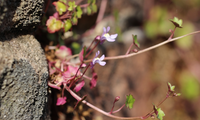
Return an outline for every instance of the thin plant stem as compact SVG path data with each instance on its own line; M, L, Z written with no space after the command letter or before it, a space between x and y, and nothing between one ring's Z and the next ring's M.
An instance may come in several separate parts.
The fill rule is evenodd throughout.
M89 53L87 53L87 55L83 58L87 58L91 53L97 46L100 42L99 40L94 47L93 46L92 51L91 49ZM91 61L90 60L90 62L91 62Z
M143 117L120 117L113 115L108 112L106 112L99 108L91 104L85 100L83 100L82 103L86 104L86 105L95 110L109 117L117 119L129 120L138 119L143 119ZM82 100L81 99L81 97L80 97L71 90L72 89L66 88L67 91L78 101Z
M102 0L101 3L101 4L98 16L96 22L96 24L100 22L103 18L106 8L107 4L107 0Z
M112 111L112 113L115 113L120 111L125 105L125 104L121 106L118 110Z
M130 51L133 45L133 43L132 43L127 51L125 55L129 54Z
M45 8L44 13L48 12L47 11L51 0L48 0Z
M136 53L132 53L127 55L123 55L110 57L105 57L104 61L105 60L109 60L120 59L131 57L148 51L159 47L166 44L171 42L185 37L191 35L195 34L200 33L200 31L196 31L188 34L186 34L182 36L178 37L168 40L165 41L150 47L139 51ZM92 59L84 61L84 63L87 63L92 61Z
M82 8L88 7L88 5L90 4L83 4L79 6Z
M172 33L168 39L168 40L172 39L173 36L176 29L176 26L173 31L172 32Z

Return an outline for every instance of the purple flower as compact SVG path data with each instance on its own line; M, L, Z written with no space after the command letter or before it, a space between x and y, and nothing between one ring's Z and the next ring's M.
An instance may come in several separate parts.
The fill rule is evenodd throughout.
M102 55L100 58L96 57L100 54L100 51L97 51L95 56L92 62L91 63L92 68L95 64L95 63L99 63L99 65L103 66L107 63L104 61L103 61L105 57L105 55Z
M103 29L104 31L100 39L101 43L102 43L106 40L110 42L114 42L118 35L119 34L110 35L108 32L110 31L110 27L109 26L106 28L104 27Z

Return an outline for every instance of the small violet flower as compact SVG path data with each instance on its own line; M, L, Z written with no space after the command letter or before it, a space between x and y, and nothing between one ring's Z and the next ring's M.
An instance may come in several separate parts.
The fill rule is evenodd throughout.
M111 34L107 33L110 31L110 27L109 26L106 28L104 27L103 29L104 31L100 39L101 43L102 43L106 40L109 42L114 42L118 35L118 34L109 35Z
M92 69L94 67L95 63L99 63L99 65L104 66L105 66L106 62L104 61L103 61L105 57L105 55L103 55L99 58L97 57L100 53L100 51L97 51L95 56L92 62L91 63Z

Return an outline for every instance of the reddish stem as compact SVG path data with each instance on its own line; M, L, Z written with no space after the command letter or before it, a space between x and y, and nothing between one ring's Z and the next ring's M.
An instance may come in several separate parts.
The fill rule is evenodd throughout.
M176 26L173 31L172 32L172 33L168 39L169 40L173 38L174 33L176 29Z
M84 8L89 6L89 4L84 4L79 6L82 8Z
M100 22L103 18L107 4L107 0L102 0L101 3L100 10L97 18L96 23Z
M93 47L91 51L90 49L90 52L83 58L87 58L91 53L97 46L100 42L100 40L98 40L98 41L94 47Z
M200 33L200 31L196 31L188 34L186 34L182 36L167 40L163 42L150 47L139 51L137 53L133 53L125 55L122 55L110 57L105 57L104 61L105 60L111 60L118 59L122 59L134 56L148 51L156 48L171 42L185 37L191 35L195 34ZM87 63L92 61L92 59L84 61L84 63Z
M50 2L50 0L48 0L44 11L46 13L48 9Z
M133 45L133 43L132 43L127 51L125 55L129 54L130 51Z
M112 112L113 113L119 112L125 105L126 104L122 105L119 109Z

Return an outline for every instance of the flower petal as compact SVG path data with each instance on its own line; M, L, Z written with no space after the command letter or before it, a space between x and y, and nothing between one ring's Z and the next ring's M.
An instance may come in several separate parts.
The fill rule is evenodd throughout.
M106 62L105 61L101 61L98 63L102 66L105 66Z
M103 30L105 34L106 32L106 28L104 26Z
M100 53L100 51L97 51L95 57L96 58Z
M116 39L118 35L119 34L116 34L109 36L114 39Z
M99 58L101 61L104 60L105 56L106 55L103 55Z
M116 40L110 37L106 37L108 38L106 40L110 42L114 42Z
M106 33L107 31L107 34L110 30L110 25L109 27L108 25Z

